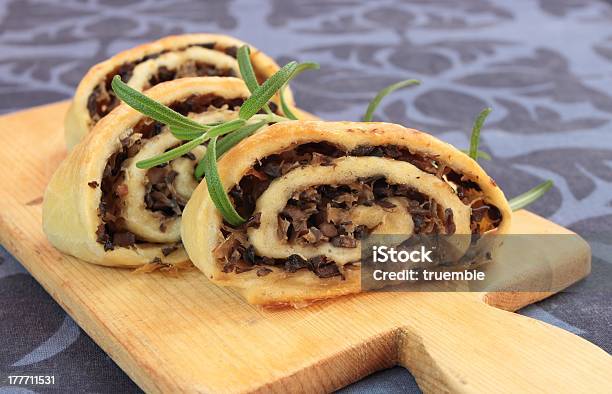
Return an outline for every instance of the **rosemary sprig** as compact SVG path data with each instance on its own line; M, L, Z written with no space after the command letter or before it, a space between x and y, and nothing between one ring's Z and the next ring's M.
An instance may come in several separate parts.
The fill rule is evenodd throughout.
M547 180L530 190L524 193L509 200L509 204L512 211L516 211L523 208L541 198L548 190L552 188L553 184L553 180Z
M476 118L473 127L470 140L469 156L476 161L478 158L479 147L480 141L480 133L483 125L487 117L493 109L488 107L483 109Z
M129 87L117 77L113 79L113 83L117 88L119 98L126 101L129 105L145 115L155 114L155 119L161 122L167 122L176 138L183 140L189 140L189 142L155 157L138 162L136 166L142 169L147 169L170 161L183 155L213 137L229 133L238 129L245 125L247 120L260 111L278 89L286 83L291 77L293 72L297 67L297 62L292 62L281 69L262 85L257 87L252 95L242 105L238 119L215 125L202 125L149 98L145 95ZM269 122L276 121L284 121L289 119L272 114L268 114ZM192 123L188 124L177 121L183 118ZM192 124L197 125L192 128Z
M393 92L399 89L406 87L420 84L419 80L412 79L408 79L393 84L386 87L378 92L378 93L374 98L369 104L366 111L365 115L363 117L363 121L368 122L372 121L373 115L375 111L384 97Z
M209 143L203 160L204 164L204 170L206 174L206 182L210 197L217 208L228 223L234 226L237 226L245 222L245 219L240 216L236 211L227 194L224 188L219 175L217 165L217 137L213 137Z
M113 78L112 87L118 97L136 110L168 126L176 138L187 142L160 155L136 163L137 168L146 169L171 161L187 153L196 147L210 140L205 156L196 167L194 175L199 179L206 173L209 192L215 204L227 222L236 225L245 221L235 210L221 183L216 165L216 159L243 139L248 137L267 124L291 120L295 117L290 110L284 113L292 117L277 116L269 109L268 101L293 78L306 69L317 69L319 64L290 62L273 75L260 86L257 81L250 59L250 51L246 45L238 49L238 60L241 74L251 93L250 97L242 104L237 119L217 124L201 124L153 100L123 83L118 75ZM260 121L246 125L248 121L263 109L267 114ZM217 150L217 138L226 134L230 134L220 142Z

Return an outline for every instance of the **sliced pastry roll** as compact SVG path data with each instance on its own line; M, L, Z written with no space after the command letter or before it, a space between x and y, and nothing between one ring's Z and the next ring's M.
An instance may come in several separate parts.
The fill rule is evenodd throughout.
M182 144L165 126L123 104L104 117L86 137L68 155L53 176L46 190L43 208L43 225L45 233L53 245L64 252L93 263L111 266L137 266L152 262L172 264L188 260L180 240L180 224L182 211L197 184L193 170L207 149L203 144L183 156L161 165L146 170L136 167L137 162L159 155ZM206 77L181 79L157 85L146 93L150 97L203 124L223 122L237 118L239 107L250 94L243 81L235 78Z
M302 303L360 291L360 241L369 234L463 234L504 233L509 229L511 212L502 191L477 163L465 154L428 134L393 124L377 123L294 121L272 125L239 144L219 160L219 175L238 213L248 221L238 227L225 222L210 197L204 181L199 185L185 209L182 224L182 239L191 261L216 283L238 289L250 303L268 305ZM469 241L470 236L457 238Z
M79 84L65 120L66 141L70 149L87 134L93 126L119 104L120 100L116 97L111 88L112 77L119 74L123 81L135 89L144 91L159 83L180 78L202 76L239 77L240 73L236 57L237 48L246 43L231 37L212 34L189 34L168 37L124 51L103 62L92 67ZM252 47L251 60L255 73L261 83L277 71L279 67L270 57ZM293 104L291 93L288 89L285 96L288 103Z

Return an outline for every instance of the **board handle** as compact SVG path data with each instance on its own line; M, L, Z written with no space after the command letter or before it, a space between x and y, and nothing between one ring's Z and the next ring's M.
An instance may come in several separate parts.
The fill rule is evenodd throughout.
M480 393L504 392L513 393L531 392L570 393L582 392L589 393L612 393L612 356L593 344L569 332L534 319L502 310L475 301L471 303L457 304L457 308L448 308L448 304L438 314L432 313L430 319L412 323L400 329L398 357L400 364L410 370L424 392Z

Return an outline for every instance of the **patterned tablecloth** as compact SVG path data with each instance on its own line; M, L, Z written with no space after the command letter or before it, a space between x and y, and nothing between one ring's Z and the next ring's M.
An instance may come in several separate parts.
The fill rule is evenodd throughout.
M587 236L593 233L612 233L612 2L597 0L427 0L379 1L351 0L189 1L65 0L1 0L0 5L0 112L4 113L68 98L89 66L121 50L158 37L183 32L224 32L256 45L282 63L290 59L318 61L322 71L303 74L293 85L299 105L325 119L358 120L372 95L383 86L404 78L421 78L423 85L398 92L387 99L378 113L379 119L406 124L432 133L460 147L466 147L473 116L488 104L494 108L483 133L483 147L494 159L483 164L510 197L548 178L554 180L556 187L530 209ZM120 392L140 391L6 251L0 249L0 392L30 392L7 384L6 375L56 375L55 391ZM611 247L594 248L593 276L571 290L524 309L521 313L552 323L586 338L610 352L612 348ZM412 376L403 368L393 368L373 375L343 390L347 392L419 392ZM40 392L50 388L30 388Z

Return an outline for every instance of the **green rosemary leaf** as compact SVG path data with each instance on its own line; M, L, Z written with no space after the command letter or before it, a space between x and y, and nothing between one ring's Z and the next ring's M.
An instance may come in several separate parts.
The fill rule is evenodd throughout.
M481 150L478 150L477 153L477 157L488 161L492 160L492 158L489 153L486 152ZM461 151L469 155L469 150L465 149L461 149Z
M191 129L195 130L206 131L208 127L198 123L191 119L161 104L130 87L121 80L120 76L115 75L111 84L113 90L120 99L131 107L144 114L160 122L172 127L173 126L184 130Z
M318 63L312 62L302 62L304 63L299 63L292 75L291 78L292 79L296 77L303 72L309 70L316 70L320 69L320 65Z
M164 163L168 162L181 156L189 152L197 146L206 140L206 134L199 137L155 157L137 162L135 167L142 169L148 169Z
M206 135L206 140L215 137L223 135L237 130L246 124L246 121L242 119L233 119L233 120L220 124L211 128Z
M478 151L480 140L480 135L481 129L487 117L493 109L489 108L484 108L479 114L475 120L473 127L471 136L470 140L470 144L469 155L472 159L477 160L478 156Z
M241 76L250 92L253 93L259 86L252 64L250 57L250 49L247 45L243 45L238 49L237 54L237 59L239 66ZM266 113L272 113L271 109L270 109L268 104L266 103L263 107Z
M254 134L255 132L268 123L266 119L256 123L246 125L226 136L217 143L217 159L220 157L234 146L244 139ZM205 174L205 161L201 160L195 168L194 175L197 180L201 180Z
M285 117L286 117L293 120L297 120L299 118L294 114L293 114L285 100L284 94L286 87L287 86L283 86L279 92L280 96L280 102L282 111Z
M188 140L186 141L192 140L199 137L205 133L205 131L196 131L192 129L188 129L180 128L175 126L171 126L170 129L171 132L177 139L182 140Z
M409 79L398 82L386 87L380 91L378 93L375 97L369 104L366 111L365 115L363 117L363 121L369 122L372 121L373 115L375 111L384 97L393 92L399 89L406 87L420 84L420 80Z
M284 66L277 72L268 79L252 93L251 97L244 102L240 109L239 114L240 118L244 120L248 120L260 110L272 97L291 77L291 76L298 65L296 62L290 62Z
M319 63L309 62L300 63L291 76L288 82L281 88L279 93L280 95L280 100L281 106L284 116L288 118L293 120L297 120L299 118L294 114L293 114L285 100L284 93L287 87L290 80L294 79L298 75L304 71L311 69L316 70L320 68Z
M252 135L262 127L268 123L264 120L259 122L247 125L243 127L235 132L228 135L218 142L217 147L217 158L221 157L225 153L241 141L246 138Z
M238 49L237 54L237 59L240 71L241 76L250 92L254 92L259 86L252 64L250 58L250 49L247 45L243 45Z
M552 188L553 184L553 180L547 180L530 190L516 197L512 198L509 202L510 208L514 211L521 209L525 207L534 202L543 196L548 190Z
M205 159L203 159L199 161L194 171L194 176L197 181L199 181L204 177L205 173L205 168L206 164L204 160Z
M238 226L245 222L245 219L238 214L232 204L224 188L219 175L217 165L217 155L216 151L217 137L213 137L209 142L206 153L203 159L205 163L204 165L206 176L206 180L207 186L211 199L226 221L233 226Z

